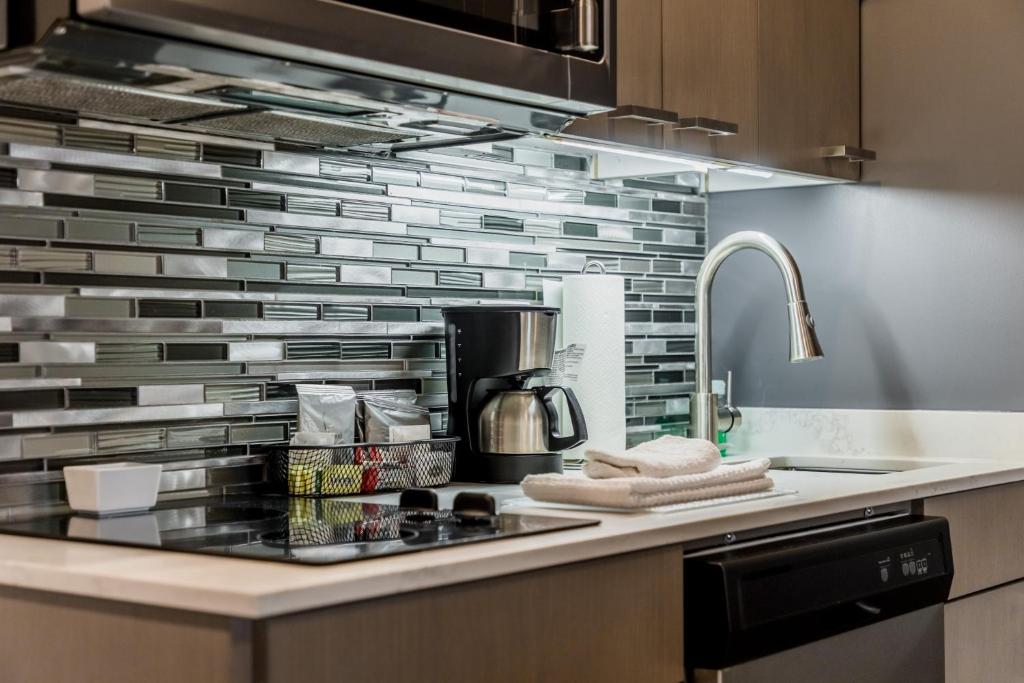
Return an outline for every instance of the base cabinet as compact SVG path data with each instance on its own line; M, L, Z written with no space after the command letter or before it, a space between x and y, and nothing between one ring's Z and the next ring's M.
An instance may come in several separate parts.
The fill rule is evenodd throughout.
M946 683L1016 683L1024 679L1024 584L1024 580L963 598L946 604L945 617Z
M949 521L955 571L950 600L1024 578L1024 545L1020 541L1024 536L1024 482L1017 482L928 498L921 503L922 514L944 517Z
M677 683L683 680L682 625L682 550L670 547L489 580L272 619L258 626L255 643L257 680L266 683L363 683L451 683L612 682Z
M306 683L448 683L613 682L678 683L683 680L682 550L678 547L667 547L256 621L15 589L0 589L0 682L5 683Z

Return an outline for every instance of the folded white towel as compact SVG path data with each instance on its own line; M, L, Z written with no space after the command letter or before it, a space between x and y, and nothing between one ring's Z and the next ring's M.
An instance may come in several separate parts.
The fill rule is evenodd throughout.
M721 465L710 471L666 477L625 476L616 478L598 479L562 474L529 475L523 480L522 487L525 494L534 500L551 502L624 508L644 508L753 493L771 489L775 483L766 475L771 460L762 458L733 465Z
M655 440L644 443L622 452L613 452L590 448L585 454L587 461L583 469L588 477L599 479L622 477L651 477L658 478L707 472L718 466L721 460L721 454L717 446L707 440L686 438L670 435L665 435Z

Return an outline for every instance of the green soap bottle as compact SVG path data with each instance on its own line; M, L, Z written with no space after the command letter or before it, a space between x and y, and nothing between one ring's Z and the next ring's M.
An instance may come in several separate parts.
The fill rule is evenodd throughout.
M717 431L717 443L719 447L722 457L725 457L727 454L727 432L721 431Z

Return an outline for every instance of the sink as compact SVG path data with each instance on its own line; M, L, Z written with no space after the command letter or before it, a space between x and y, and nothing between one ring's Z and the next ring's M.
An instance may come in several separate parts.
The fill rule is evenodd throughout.
M949 464L945 461L896 458L868 457L805 456L773 456L771 470L851 474L880 475L908 471ZM740 455L734 462L742 462L748 459Z

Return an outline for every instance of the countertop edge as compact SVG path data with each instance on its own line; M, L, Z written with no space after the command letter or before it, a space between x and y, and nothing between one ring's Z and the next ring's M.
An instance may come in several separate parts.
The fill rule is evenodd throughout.
M951 464L947 472L922 470L892 474L889 481L849 479L845 491L805 493L679 513L620 514L538 509L541 513L600 518L602 525L504 541L324 567L297 566L149 550L0 535L0 586L79 596L246 619L260 619L530 571L685 542L729 532L743 531L869 507L898 503L1024 480L1024 466L1003 462L966 462ZM236 583L225 578L238 575Z

